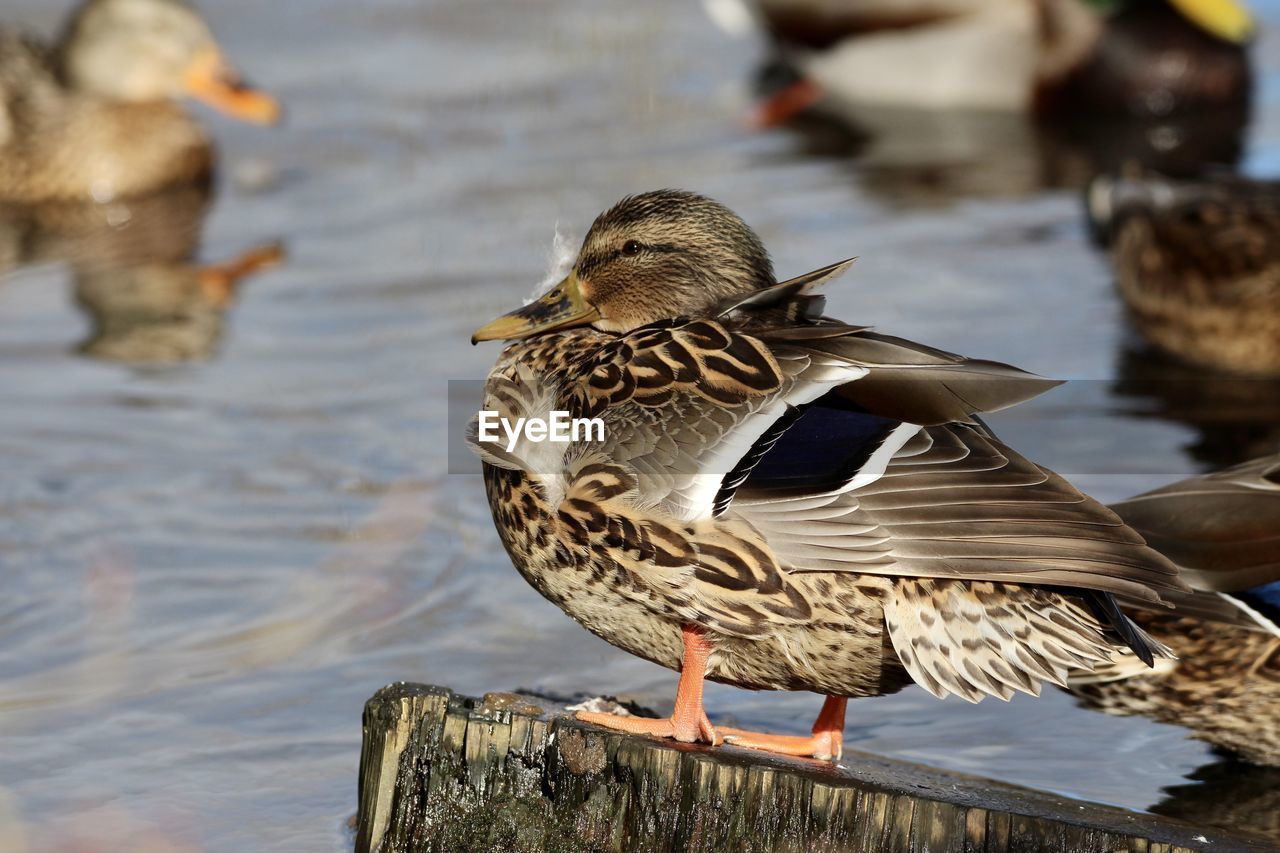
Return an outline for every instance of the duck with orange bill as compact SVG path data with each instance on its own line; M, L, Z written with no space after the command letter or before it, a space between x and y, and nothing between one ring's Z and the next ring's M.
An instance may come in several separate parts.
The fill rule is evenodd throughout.
M0 31L0 200L23 203L69 200L105 201L146 194L174 186L207 180L214 165L212 142L182 102L193 98L240 120L269 125L280 118L280 107L272 97L246 84L227 59L196 9L181 0L88 0L74 12L56 43L49 47L16 32Z

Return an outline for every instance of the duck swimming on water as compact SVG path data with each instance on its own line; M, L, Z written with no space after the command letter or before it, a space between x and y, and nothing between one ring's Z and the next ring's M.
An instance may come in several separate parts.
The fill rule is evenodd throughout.
M194 8L181 0L87 0L75 11L55 46L48 47L17 33L0 31L0 201L27 203L72 200L106 201L151 193L165 188L207 180L213 166L213 149L207 134L178 101L189 96L241 120L273 124L281 109L273 98L244 84L222 54L209 29Z

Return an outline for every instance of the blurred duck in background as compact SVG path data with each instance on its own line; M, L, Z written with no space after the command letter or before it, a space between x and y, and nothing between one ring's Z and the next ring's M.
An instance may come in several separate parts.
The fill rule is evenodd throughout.
M1096 238L1110 247L1119 289L1137 329L1155 347L1190 364L1253 377L1280 377L1280 227L1280 182L1263 182L1227 175L1191 181L1173 180L1137 169L1119 178L1099 177L1091 184L1087 196L1090 222Z
M208 181L214 160L210 139L178 100L193 97L237 118L258 123L274 123L281 113L274 99L245 85L222 55L208 27L195 10L181 0L88 0L76 10L55 45L49 48L21 35L0 31L0 200L25 203L75 199L106 201L145 194L176 185Z
M210 194L206 186L188 186L128 201L105 204L66 203L21 207L0 205L0 277L15 267L60 260L70 265L76 304L87 314L92 328L78 350L93 358L139 364L170 364L210 357L221 338L227 313L244 281L255 272L280 263L284 251L278 243L264 243L225 263L200 264L195 261Z
M1156 117L1249 100L1251 78L1245 46L1254 28L1249 14L1234 0L1140 0L1096 5L1078 0L758 0L766 25L782 42L812 47L797 59L812 87L852 104L932 109L950 108L1011 111L1071 109Z
M861 155L893 167L955 165L962 187L995 187L1014 192L1085 183L1091 175L1133 159L1176 174L1193 174L1206 163L1234 163L1239 157L1253 84L1247 48L1254 26L1248 12L1234 0L1121 0L1108 4L1066 0L756 0L761 19L782 46L782 62L791 76L774 73L764 87L772 91L757 113L758 124L778 124L806 112L852 125L872 140ZM974 168L985 170L981 181L965 177Z
M1194 591L1169 593L1174 612L1130 611L1134 621L1177 654L1177 660L1161 660L1154 671L1130 656L1117 658L1110 671L1101 670L1069 680L1071 691L1091 707L1118 715L1143 715L1188 727L1199 737L1257 764L1280 766L1280 454L1158 489L1110 507L1154 548L1178 565L1179 575Z

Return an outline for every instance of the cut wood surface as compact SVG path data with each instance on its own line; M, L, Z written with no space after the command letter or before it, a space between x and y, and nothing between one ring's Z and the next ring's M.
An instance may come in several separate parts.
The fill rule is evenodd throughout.
M1272 850L1268 842L1152 815L1145 815L860 752L847 752L839 766L725 747L709 748L623 734L579 723L553 700L494 692L478 701L439 687L401 683L383 688L368 701L364 711L356 853L418 853L422 851L845 851L1093 851Z

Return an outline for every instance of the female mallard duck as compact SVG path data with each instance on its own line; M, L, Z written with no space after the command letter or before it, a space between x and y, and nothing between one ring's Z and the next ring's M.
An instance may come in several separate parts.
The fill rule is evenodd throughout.
M500 537L517 568L535 588L591 631L622 649L681 672L674 715L665 721L583 713L584 719L622 730L823 757L839 756L846 698L891 693L913 680L940 697L1038 693L1042 681L1064 683L1068 670L1099 665L1124 648L1148 661L1169 654L1121 613L1116 600L1156 602L1181 586L1174 568L1108 509L1001 443L975 416L1033 397L1056 383L995 362L969 359L820 316L823 300L811 292L849 267L848 261L778 284L762 242L740 218L714 201L686 192L658 191L627 198L594 221L568 277L538 300L479 329L472 340L512 339L486 382L485 419L473 424L472 443L484 461L486 489ZM711 726L701 703L703 678L755 689L810 690L829 696L810 738L780 737ZM492 426L562 411L603 425L568 443L537 441L538 429L495 442Z
M798 60L808 82L775 99L765 111L766 119L779 120L824 93L845 106L868 107L1101 113L1158 119L1207 107L1247 103L1252 78L1244 46L1253 28L1249 14L1234 0L1129 0L1107 15L1082 0L872 0L855 4L834 0L758 0L765 23L780 39L816 48Z
M1119 289L1138 330L1151 344L1186 361L1247 375L1280 377L1280 239L1280 182L1259 182L1236 177L1221 177L1195 181L1174 181L1148 173L1115 179L1098 177L1088 191L1089 214L1096 235L1111 246Z
M1190 727L1197 737L1233 751L1252 762L1280 766L1280 640L1280 454L1165 487L1112 506L1121 517L1179 566L1180 574L1197 592L1169 594L1177 609L1174 615L1135 611L1134 619L1180 658L1156 672L1117 661L1110 678L1073 679L1071 690L1089 705L1117 715L1141 714Z
M272 123L280 112L273 99L244 85L224 60L210 32L195 10L180 0L87 0L74 14L55 48L48 50L21 36L0 31L0 200L28 203L70 199L106 200L149 193L173 185L206 180L212 168L212 144L197 122L176 102L182 95L196 98L241 119Z

